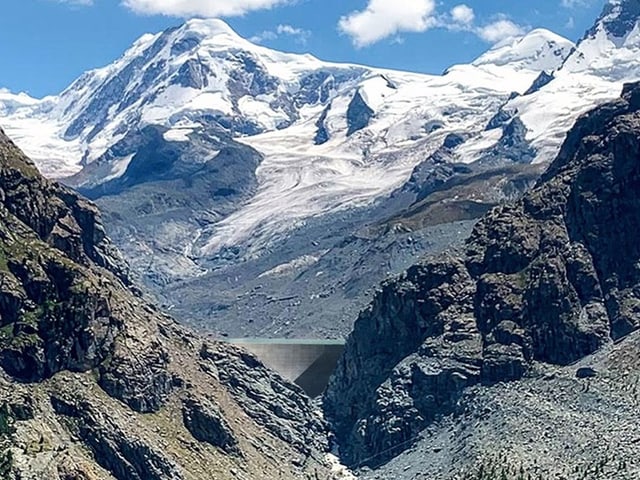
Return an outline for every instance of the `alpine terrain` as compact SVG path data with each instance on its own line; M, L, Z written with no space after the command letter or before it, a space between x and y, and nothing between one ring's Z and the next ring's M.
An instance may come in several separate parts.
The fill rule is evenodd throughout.
M468 235L474 220L497 204L521 195L554 157L575 118L599 103L619 96L623 83L640 76L637 0L608 2L601 17L577 45L542 28L497 45L470 64L452 66L443 75L433 76L323 62L311 56L279 53L241 39L221 20L193 20L159 34L143 36L114 64L84 74L60 95L39 100L6 92L0 93L0 107L8 134L33 158L46 176L58 178L96 201L104 211L107 230L132 264L133 270L179 318L210 331L237 336L301 336L340 337L348 334L357 311L366 305L371 289L389 274L400 272L427 252L437 252Z
M196 19L157 34L143 36L113 64L84 74L59 95L38 99L0 89L0 478L13 480L635 480L640 478L638 415L640 407L640 17L640 0L608 0L600 17L577 44L542 28L497 44L470 64L452 66L439 76L324 62L312 56L277 52L244 40L220 19ZM293 377L313 377L315 392L328 387L314 400L243 348L219 341L222 335L246 339L287 351L289 337L307 338L315 350L288 351L305 365ZM330 363L323 342L336 346Z
M96 207L66 188L43 179L32 162L0 131L0 477L4 479L62 480L81 479L155 480L206 479L306 479L333 478L326 425L301 390L262 366L254 356L228 345L210 342L189 333L147 301L129 281L125 262L106 236Z
M640 475L640 458L636 453L640 347L639 247L635 234L640 226L640 83L625 85L621 98L591 111L578 120L557 156L533 189L520 200L494 209L479 221L462 249L424 259L400 276L385 283L370 306L360 316L324 398L325 413L336 430L344 461L355 467L384 467L363 478L501 478L632 479Z

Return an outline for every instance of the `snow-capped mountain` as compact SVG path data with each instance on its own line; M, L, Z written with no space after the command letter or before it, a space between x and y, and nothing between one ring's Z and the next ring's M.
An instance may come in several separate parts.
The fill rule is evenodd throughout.
M500 66L507 66L512 69L523 69L550 72L558 68L560 63L570 55L574 45L568 40L545 29L536 29L523 36L505 40L497 44L492 48L473 62L475 66L487 65Z
M548 31L540 29L510 43L501 43L470 65L452 66L444 76L423 75L323 62L311 56L280 53L245 41L221 20L190 20L180 27L140 38L121 58L107 67L86 73L58 96L11 112L6 120L7 129L49 176L63 177L97 161L103 167L84 172L76 186L94 186L123 176L135 151L119 157L112 150L131 133L149 125L162 126L166 142L186 142L194 132L213 128L253 147L264 156L258 171L258 189L255 196L236 213L207 230L199 247L205 256L244 240L261 230L265 237L254 242L254 250L274 237L273 228L294 225L308 217L341 208L370 202L400 187L416 165L436 150L449 133L467 133L470 138L459 159L471 163L502 137L498 130L478 135L513 92L524 93L541 72L559 67L573 48L571 42Z
M85 73L57 97L45 99L33 108L19 112L7 121L15 137L33 137L20 142L37 161L42 157L37 149L40 143L48 142L63 162L45 169L46 174L59 177L76 172L84 165L97 159L131 130L150 124L164 125L175 130L167 134L169 139L184 139L194 125L216 122L237 134L248 135L289 126L299 118L299 109L329 96L336 84L346 83L363 75L366 69L346 65L336 66L322 62L309 55L289 55L254 45L240 37L223 21L214 20L191 20L179 27L154 35L144 35L119 59L109 66ZM43 122L51 126L51 135L43 135L39 127Z
M577 45L549 31L538 28L521 37L501 42L470 64L452 66L442 75L427 75L324 62L312 56L276 52L243 39L221 20L192 20L161 33L142 37L112 65L85 73L60 95L39 100L0 90L0 119L5 129L49 177L69 177L66 181L98 201L108 214L111 232L138 269L160 285L178 279L200 278L212 271L271 254L273 261L255 274L256 278L285 264L311 270L308 259L314 258L319 279L326 272L317 266L332 255L311 236L321 232L337 245L354 228L410 205L395 195L409 179L430 178L430 170L443 163L483 168L544 163L552 160L577 117L599 103L619 96L623 82L640 78L640 0L611 0L594 26ZM389 197L393 200L374 216L373 211ZM295 237L295 245L284 247L285 239Z
M613 81L628 80L631 72L637 72L640 67L640 26L638 22L640 15L640 0L611 0L606 5L602 14L594 26L587 32L576 50L566 61L560 70L564 73L581 73L598 76Z
M599 104L617 97L625 82L634 81L640 79L640 0L610 0L605 6L603 12L558 69L546 78L541 87L524 96L514 98L503 107L503 113L519 118L528 129L527 138L537 153L537 161L549 161L554 157L567 132L579 115Z
M25 93L14 94L8 90L0 87L0 115L5 116L12 115L16 110L35 105L39 103L39 100L31 97Z
M449 69L445 76L428 76L389 71L373 70L362 76L356 85L346 85L338 89L328 102L308 109L299 121L285 129L268 131L242 140L266 156L257 172L262 187L249 203L215 227L202 249L207 253L212 253L225 246L234 245L264 228L270 222L283 222L288 225L303 222L306 218L349 206L363 205L389 193L406 181L414 167L440 147L447 135L469 132L482 132L494 114L513 92L524 92L539 74L536 63L559 66L572 48L571 42L544 31L535 31L533 39L523 38L522 43L539 40L532 57L522 56L513 65L501 61L505 58L496 51L496 62L483 61L476 65L460 65ZM461 155L460 161L470 162L492 145L479 135L470 141L478 150L477 156ZM254 247L261 247L274 236L268 228L263 238L253 238ZM545 50L546 44L554 44L554 49Z
M142 36L120 59L107 67L87 72L57 97L26 103L27 108L7 110L9 128L28 152L38 160L53 156L65 160L57 165L43 165L46 175L62 177L99 158L130 131L145 125L162 125L172 130L166 134L168 140L181 141L198 126L216 123L236 136L247 136L283 130L311 122L313 126L309 140L320 143L345 133L352 135L359 125L347 125L347 113L356 94L363 100L362 108L372 110L371 116L393 125L397 119L410 120L406 114L434 94L445 94L466 109L466 91L494 97L525 89L539 71L556 69L569 52L570 42L547 31L537 30L512 45L500 45L470 65L451 69L446 78L387 71L352 65L329 64L308 55L286 54L255 45L240 37L225 22L215 20L190 20L180 27L159 34ZM423 135L421 120L414 123L403 136L409 137ZM51 127L44 134L39 130L43 122ZM42 142L48 143L49 154L43 155L47 148L39 149ZM359 142L352 142L356 149L363 149ZM385 126L377 125L372 130L383 130ZM477 78L464 80L466 74Z

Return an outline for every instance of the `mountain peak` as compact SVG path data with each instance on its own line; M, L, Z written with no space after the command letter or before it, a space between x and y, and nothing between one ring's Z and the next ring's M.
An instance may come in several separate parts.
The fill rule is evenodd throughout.
M185 49L190 50L195 47L205 44L210 47L219 47L224 48L245 46L248 42L234 31L227 23L222 20L215 18L194 18L188 20L180 26L165 31L163 35L177 50L181 54Z
M593 26L587 31L575 50L567 59L562 67L561 71L568 72L589 72L595 75L614 80L636 78L632 73L637 72L640 65L638 61L638 52L640 48L640 0L609 0Z
M18 108L25 106L29 106L37 104L40 101L23 92L15 94L9 90L4 88L0 88L0 114L6 115Z
M599 25L602 25L603 29L611 36L617 38L623 38L633 31L637 24L640 18L640 0L611 0L605 5L604 10L593 29L588 32L588 35L596 32Z
M186 21L179 29L186 33L196 34L204 38L209 38L224 35L236 38L240 38L239 36L227 23L220 19L214 18L194 18Z
M546 29L539 28L533 30L522 36L508 39L497 44L473 62L475 66L489 65L502 66L510 66L516 69L537 70L555 70L569 54L574 47L573 43L569 40Z

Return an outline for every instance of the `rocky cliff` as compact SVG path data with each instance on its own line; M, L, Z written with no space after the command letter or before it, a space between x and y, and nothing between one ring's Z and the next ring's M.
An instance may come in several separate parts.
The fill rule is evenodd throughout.
M0 476L12 479L110 479L127 480L232 478L237 479L326 478L330 475L324 457L327 450L326 427L303 394L244 351L195 337L160 312L130 285L125 264L104 233L96 207L64 187L43 179L31 161L0 131Z
M602 106L581 117L569 134L559 154L535 187L519 201L493 209L478 223L461 251L429 258L409 269L405 274L384 284L369 308L361 314L324 399L325 410L336 429L344 459L353 465L381 465L416 443L427 427L448 414L458 414L471 404L467 391L536 376L541 365L567 366L624 337L639 328L640 246L636 238L640 227L640 84L627 84L620 99ZM567 424L548 426L566 433ZM492 452L492 442L483 446L485 451Z

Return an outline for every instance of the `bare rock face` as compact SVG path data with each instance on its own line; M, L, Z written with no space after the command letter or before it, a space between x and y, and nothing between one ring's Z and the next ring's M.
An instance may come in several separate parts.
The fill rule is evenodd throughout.
M493 209L477 224L463 252L428 259L383 286L370 307L360 317L324 399L325 411L335 428L345 460L353 465L379 465L408 447L420 432L439 415L455 412L467 386L519 380L538 362L567 366L638 329L640 316L640 245L636 232L640 231L640 84L629 84L624 89L621 100L600 107L581 118L569 134L559 155L534 188L520 201Z
M58 249L75 262L86 265L92 262L109 270L127 284L128 267L122 256L107 237L97 208L90 202L57 183L49 182L40 176L33 162L17 149L0 128L0 157L2 161L0 168L0 199L7 212L13 215L35 233L41 240Z
M188 398L183 402L183 419L184 423L187 428L197 440L208 443L223 450L229 454L238 455L241 453L237 446L238 442L235 435L217 407L210 402Z
M403 276L384 285L369 309L362 313L347 343L347 349L330 383L324 399L325 411L335 427L341 447L341 454L352 464L375 464L402 451L402 447L442 411L453 407L465 387L480 382L483 342L473 316L475 286L463 262L450 254L411 267ZM374 463L365 460L381 452L385 455L373 457Z
M165 456L160 449L144 439L126 431L105 412L95 408L90 400L67 400L54 394L51 398L53 409L58 414L74 429L81 440L85 442L94 453L99 463L112 472L116 478L128 478L134 480L161 480L167 478L181 479L185 478L175 462Z
M240 349L229 346L227 352L204 345L200 352L200 364L201 368L215 375L219 382L226 387L233 398L255 422L286 443L294 446L306 455L311 455L316 451L322 451L327 448L326 425L316 417L300 417L298 413L300 408L308 408L309 403L301 388L294 384L283 383L277 374L263 367L255 357Z
M43 179L32 164L0 130L0 477L12 479L99 479L140 480L191 479L330 478L330 467L323 458L329 447L327 426L300 390L266 368L247 353L230 346L202 340L182 328L151 305L129 281L126 263L104 234L97 208L66 188Z

